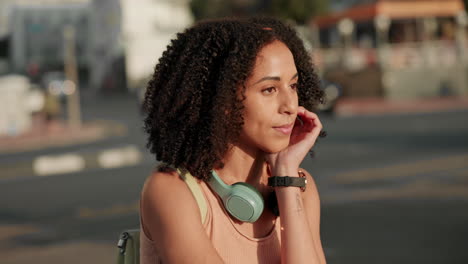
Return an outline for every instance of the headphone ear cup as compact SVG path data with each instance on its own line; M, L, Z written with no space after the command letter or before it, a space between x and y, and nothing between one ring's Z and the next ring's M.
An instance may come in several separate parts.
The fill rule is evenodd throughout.
M261 215L264 209L264 203L262 195L252 186L246 183L240 182L232 185L232 189L230 194L224 201L225 207L229 212L232 215L241 221L248 222L255 222Z

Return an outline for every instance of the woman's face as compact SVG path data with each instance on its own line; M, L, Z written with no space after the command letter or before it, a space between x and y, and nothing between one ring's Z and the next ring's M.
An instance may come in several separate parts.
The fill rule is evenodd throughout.
M298 106L298 97L297 90L298 74L292 54L286 45L279 41L274 41L261 49L257 56L252 74L245 82L246 92L245 90L244 111L243 115L244 123L240 137L240 144L261 150L268 153L275 153L280 151L288 146L292 129L296 119Z

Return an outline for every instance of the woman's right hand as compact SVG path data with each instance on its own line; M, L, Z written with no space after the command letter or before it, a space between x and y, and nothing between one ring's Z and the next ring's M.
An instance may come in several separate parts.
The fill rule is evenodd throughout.
M271 170L272 176L292 176L296 175L300 164L309 151L314 145L322 129L322 124L317 115L301 106L299 106L297 116L301 118L302 122L296 119L294 127L290 137L290 142L287 148L277 153L265 154L265 160L269 165Z

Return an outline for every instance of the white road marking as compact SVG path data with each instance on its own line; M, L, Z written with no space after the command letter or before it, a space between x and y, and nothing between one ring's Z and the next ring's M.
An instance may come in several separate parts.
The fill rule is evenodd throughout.
M88 164L88 168L86 166L85 157L90 156L90 153L86 154L64 153L66 154L54 155L46 155L38 157L33 160L32 168L35 175L40 176L44 176L60 174L65 174L85 170L83 169L93 169L89 166L96 167L92 164ZM117 168L121 167L137 165L143 161L143 156L140 150L134 145L129 145L124 147L105 150L98 153L97 158L98 166L105 169ZM91 154L94 159L95 154Z
M101 152L98 156L98 162L101 167L106 168L115 168L119 167L135 165L141 162L142 158L142 154L136 146L131 145L126 147L120 148L111 149Z
M367 168L353 171L345 172L338 174L333 177L336 183L345 184L363 182L390 179L404 178L409 176L424 175L437 172L452 170L457 170L467 168L468 160L468 155L464 154L458 155L434 159L424 160L385 166L380 168Z
M85 161L80 155L74 154L62 154L64 155L47 156L43 156L36 158L33 162L33 169L35 174L39 176L43 176L76 172L84 169L85 165Z

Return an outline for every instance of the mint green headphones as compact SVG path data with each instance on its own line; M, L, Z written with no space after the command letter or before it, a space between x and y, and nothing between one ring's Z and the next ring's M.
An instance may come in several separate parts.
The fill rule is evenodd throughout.
M222 200L225 208L232 216L241 221L246 222L255 222L261 215L264 209L264 203L262 195L254 187L247 183L239 182L232 185L226 185L213 169L212 170L212 176L208 183L213 190L217 193Z

